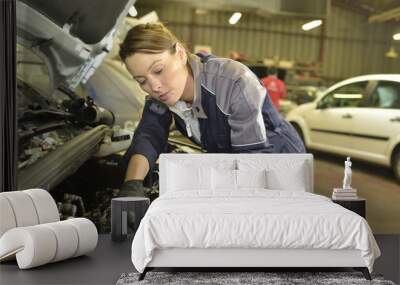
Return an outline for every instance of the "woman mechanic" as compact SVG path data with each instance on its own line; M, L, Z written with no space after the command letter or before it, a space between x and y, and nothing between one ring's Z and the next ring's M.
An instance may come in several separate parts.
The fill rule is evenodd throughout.
M220 58L210 55L195 55L188 52L180 41L162 23L139 24L130 30L120 47L119 55L132 76L149 95L146 100L141 120L136 130L131 144L124 157L127 168L125 179L120 192L120 196L144 196L143 180L158 158L159 154L166 151L170 126L173 119L178 130L209 153L301 153L305 151L304 145L293 127L279 115L273 106L266 90L255 75L245 65L227 58Z

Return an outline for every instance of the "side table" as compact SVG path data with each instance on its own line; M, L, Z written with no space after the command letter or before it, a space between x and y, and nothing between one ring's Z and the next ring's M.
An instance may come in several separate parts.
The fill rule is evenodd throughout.
M150 204L150 199L143 197L119 197L111 200L111 239L114 241L123 241L127 239L128 235L134 235L136 231Z
M347 200L341 199L332 199L333 202L338 204L347 209L352 211L356 213L364 218L366 218L366 199L364 198L358 198L356 199Z

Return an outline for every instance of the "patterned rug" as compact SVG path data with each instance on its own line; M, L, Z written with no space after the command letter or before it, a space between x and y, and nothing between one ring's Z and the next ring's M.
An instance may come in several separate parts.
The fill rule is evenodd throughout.
M372 274L373 281L366 280L361 272L148 272L144 280L138 281L139 273L134 273L122 274L115 285L154 284L160 285L167 284L175 285L198 284L211 284L215 285L219 284L226 285L265 284L270 285L290 285L307 284L350 285L366 284L387 285L395 285L393 281L384 280L382 276Z

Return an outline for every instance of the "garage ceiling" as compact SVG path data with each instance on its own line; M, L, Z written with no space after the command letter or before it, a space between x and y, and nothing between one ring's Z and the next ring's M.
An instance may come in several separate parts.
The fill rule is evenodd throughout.
M300 1L296 0L199 0L138 0L139 4L147 3L154 5L161 5L168 2L175 2L187 4L193 7L202 9L223 10L231 11L240 9L243 12L249 12L264 16L279 15L286 16L317 17L324 17L330 2L334 5L342 7L367 16L370 22L400 22L400 0L304 0Z
M165 0L161 2L160 0L143 0L140 4L145 2L154 5L160 5L170 2L183 3L195 8L209 10L214 10L237 11L257 14L261 16L267 16L277 15L284 16L317 17L325 17L327 13L330 0L304 0L300 1L296 0L199 0Z

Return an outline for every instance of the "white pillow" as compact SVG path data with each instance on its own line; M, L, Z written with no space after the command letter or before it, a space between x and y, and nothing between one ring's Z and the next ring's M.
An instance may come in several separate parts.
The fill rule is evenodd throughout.
M197 189L212 189L211 176L211 167L207 166L201 167L188 164L181 164L171 163L167 166L169 167L168 172L169 174L167 179L168 183L168 191L181 191Z
M237 180L237 187L240 188L267 188L267 181L266 170L264 169L262 170L236 170Z
M307 185L305 169L305 163L299 163L291 166L290 170L278 169L269 169L266 171L267 183L267 188L273 190L301 191L306 192L305 186Z
M237 189L236 170L228 169L218 169L213 167L212 170L212 179L213 189L218 191L219 190L227 190L231 191Z
M266 171L267 188L273 190L305 191L310 183L308 174L310 170L308 170L308 164L305 160L283 159L269 160L255 157L253 158L239 159L237 163L240 170L246 170L257 171L264 168Z

